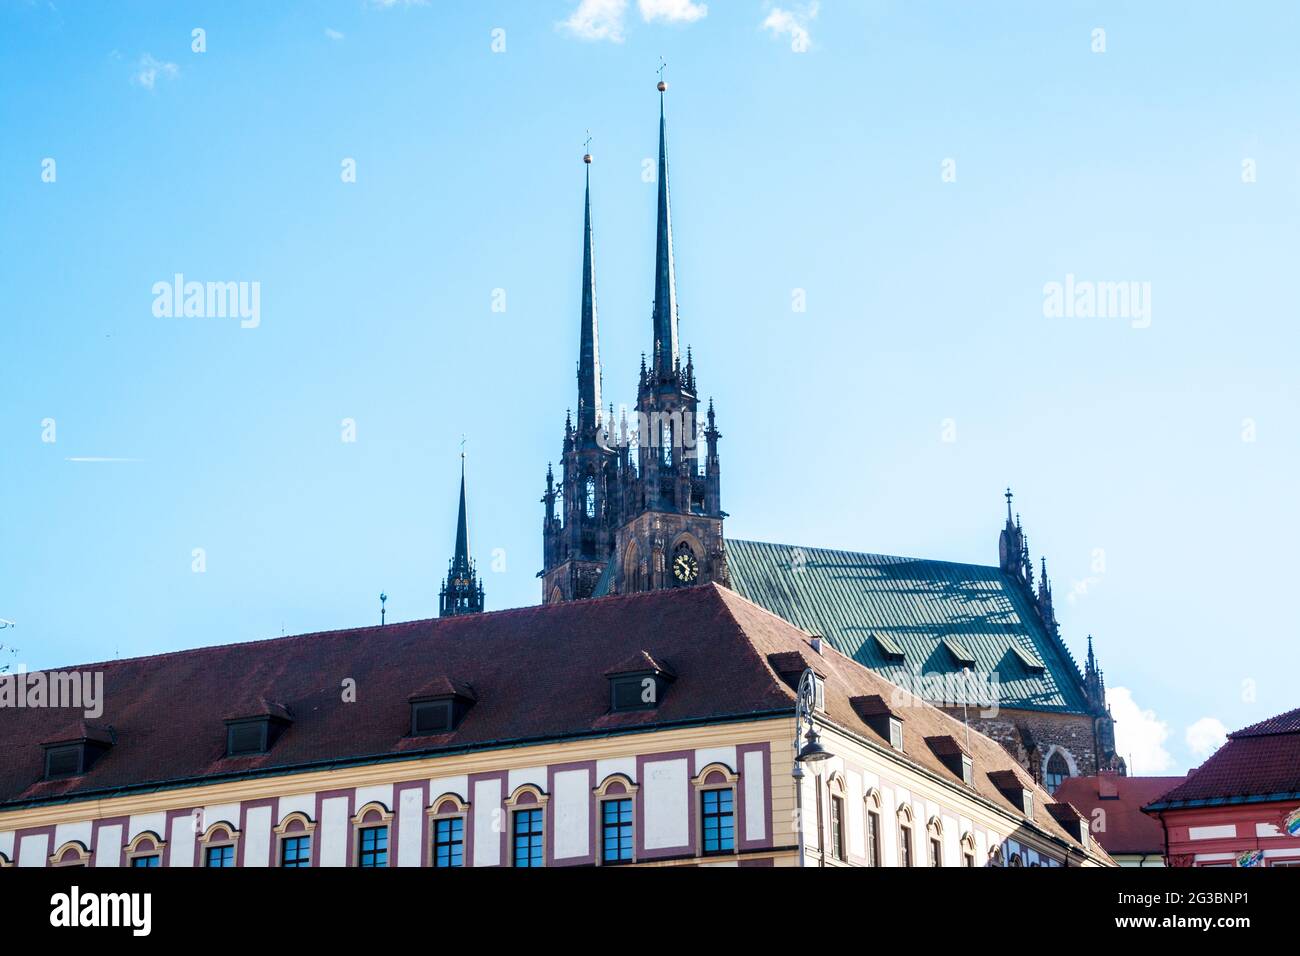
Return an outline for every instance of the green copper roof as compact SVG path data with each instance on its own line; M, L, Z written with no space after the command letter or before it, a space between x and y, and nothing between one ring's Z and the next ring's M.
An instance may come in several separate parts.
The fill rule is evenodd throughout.
M953 645L974 659L973 672L997 675L1001 685L1001 707L1087 713L1080 672L1057 637L1045 629L1024 588L997 567L992 567L728 539L727 560L732 587L743 596L804 629L830 639L837 649L893 680L911 674L956 674ZM891 661L886 654L891 648L903 651L904 661ZM1036 673L1028 661L1041 662L1044 670Z

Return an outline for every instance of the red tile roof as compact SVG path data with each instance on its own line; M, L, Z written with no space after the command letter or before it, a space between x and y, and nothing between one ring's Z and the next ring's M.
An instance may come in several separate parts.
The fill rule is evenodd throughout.
M823 653L812 651L806 633L725 588L705 586L219 646L84 666L104 674L104 713L97 723L114 728L116 743L84 776L44 782L40 742L68 738L81 724L80 711L0 708L0 807L238 775L380 760L680 724L793 713L793 692L768 661L803 657L825 676L825 718L861 737L889 747L860 717L850 699L875 696L906 713L903 759L960 786L960 780L925 743L925 737L966 735L962 724L822 643ZM226 758L224 722L232 702L266 698L284 706L294 719L266 755ZM607 672L643 655L661 664L671 660L676 679L654 711L610 713ZM409 699L429 689L469 685L476 700L454 732L411 739ZM1015 812L988 777L1017 767L1000 745L973 730L969 733L978 795L1006 812ZM1048 814L1035 826L1077 847ZM344 701L343 682L355 681L355 701ZM1036 789L1036 800L1051 802L1046 792Z
M1115 798L1101 798L1100 790L1101 777L1071 777L1064 780L1053 795L1058 802L1071 804L1091 824L1098 809L1104 810L1103 829L1091 831L1096 840L1111 854L1164 854L1164 829L1158 820L1143 813L1140 809L1186 779L1175 776L1149 777L1124 777L1109 775L1106 781L1114 784L1116 794Z
M1291 797L1300 793L1300 708L1244 728L1228 735L1228 741L1198 768L1190 773L1185 783L1165 794L1154 808L1161 809L1169 805L1198 805Z

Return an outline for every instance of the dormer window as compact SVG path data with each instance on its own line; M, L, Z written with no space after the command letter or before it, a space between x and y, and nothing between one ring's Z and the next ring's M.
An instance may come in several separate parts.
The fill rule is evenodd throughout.
M44 752L44 779L53 780L79 776L89 771L99 758L111 748L113 741L110 732L84 724L77 730L78 736L43 744Z
M676 677L665 663L657 660L646 651L642 651L604 673L610 684L610 710L614 713L656 709L663 699L669 685Z
M1004 770L988 773L989 779L1014 808L1028 820L1033 822L1034 806L1033 791L1015 770Z
M904 751L903 719L902 715L894 711L881 695L870 695L850 698L850 704L861 720L872 729L895 750Z
M292 716L283 705L261 698L248 706L241 708L233 716L226 718L226 757L254 756L268 753L280 736L292 724Z
M950 735L927 736L926 742L932 751L954 776L958 776L967 786L973 785L973 762L965 747L954 737Z
M873 632L872 636L883 659L890 663L901 663L905 661L905 651L896 643L885 635Z
M1089 826L1087 820L1081 816L1075 808L1068 803L1058 802L1046 804L1047 810L1069 835L1081 844L1086 851L1088 847Z
M973 668L975 664L974 655L959 642L952 638L944 638L943 641L957 668Z
M476 696L470 685L440 677L409 698L410 710L410 725L409 736L418 737L449 733L457 729L467 713L476 701Z

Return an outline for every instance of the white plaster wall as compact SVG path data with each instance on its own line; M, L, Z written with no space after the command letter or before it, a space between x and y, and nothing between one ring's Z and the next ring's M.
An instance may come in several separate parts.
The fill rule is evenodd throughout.
M734 774L738 769L735 745L711 748L700 748L695 751L695 765L697 773L710 763L719 762L727 766Z
M943 827L943 849L945 866L960 866L964 863L961 857L960 842L961 828L957 818L950 815L942 815L941 819Z
M315 821L316 815L316 801L315 792L279 797L278 810L274 823L277 824L290 814L297 812L305 814L308 819Z
M507 796L513 793L518 787L531 783L545 794L547 785L547 769L544 765L540 766L508 771Z
M744 836L746 840L761 840L766 832L767 800L767 781L765 777L763 756L762 752L750 751L745 753L742 770L745 789L745 831Z
M268 806L259 806L248 810L245 822L245 830L242 837L244 844L244 865L250 867L266 867L270 865L272 817L272 808Z
M240 823L240 803L235 803L204 806L200 824L200 835L215 823L223 822L238 830Z
M976 867L982 867L988 864L988 853L989 843L986 835L983 830L977 830L974 835L975 839Z
M591 791L593 787L589 772L585 769L556 772L554 779L554 791L550 803L555 817L554 840L554 856L559 859L587 856L590 849L590 814L593 801Z
M898 866L900 859L898 844L898 838L897 813L898 805L894 788L886 785L880 787L882 807L881 814L882 841L883 847L882 858L885 866Z
M499 779L476 781L472 801L474 805L473 822L474 832L473 866L495 866L501 864L500 828L504 826L502 785Z
M101 826L97 836L93 863L95 867L120 867L121 859L123 841L123 827L119 825Z
M399 793L397 814L399 825L399 844L397 850L397 866L402 867L419 867L422 862L423 826L424 808L422 791L418 788L408 788Z
M126 842L130 842L141 833L150 831L158 835L161 840L166 841L168 837L166 830L166 812L161 812L129 816L128 831Z
M47 865L49 856L53 849L49 845L49 837L43 834L26 836L21 839L18 851L17 867L43 867Z
M347 865L347 847L349 820L348 815L348 799L344 796L327 798L321 802L321 817L317 831L320 841L320 865L340 867Z
M621 757L601 760L597 760L596 786L600 784L609 776L616 773L622 774L635 783L639 783L637 777L635 757Z
M173 819L170 834L163 837L168 841L169 867L192 867L194 863L194 851L197 837L194 831L193 818L189 816L181 816Z
M463 801L469 803L470 799L467 775L455 775L431 779L429 792L431 803L444 794L451 793L456 795Z
M645 779L641 791L644 800L645 844L647 849L681 847L690 843L689 826L688 762L684 759L650 762L645 764Z
M56 825L51 853L70 841L78 841L88 850L92 849L92 838L93 824L89 821L81 821L73 823L65 823Z
M360 787L355 789L355 809L359 811L365 805L372 802L380 802L390 813L394 808L393 798L394 788L392 783L365 787Z
M1207 839L1230 838L1236 838L1236 826L1231 824L1216 826L1189 827L1188 834L1190 840Z

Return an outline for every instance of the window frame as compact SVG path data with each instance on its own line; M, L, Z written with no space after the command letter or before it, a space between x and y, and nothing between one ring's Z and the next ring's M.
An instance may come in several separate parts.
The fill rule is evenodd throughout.
M879 868L884 866L883 853L883 827L881 815L882 801L878 790L871 788L864 796L866 814L864 838L866 866Z
M916 864L915 846L913 841L914 837L914 822L910 807L904 803L897 812L898 857L898 867L903 868L914 868Z
M285 868L314 868L315 835L316 825L305 812L295 811L286 815L273 830L274 846L274 860L271 866ZM284 844L287 840L305 838L308 842L306 865L286 866L284 862Z
M550 797L535 784L524 784L517 788L505 803L508 827L507 833L510 868L546 868L549 850L547 835L548 820L547 809ZM537 867L519 865L517 854L517 814L533 811L539 812L540 828L538 833L540 862ZM531 861L532 856L531 837L535 835L531 833L524 834L530 838L529 857Z
M351 819L352 838L351 842L352 852L350 865L355 868L390 868L393 864L392 828L393 814L384 804L378 801L372 801L361 807ZM379 853L379 850L363 851L364 832L383 828L385 832L384 861L382 865L364 866L362 862L362 852Z
M464 868L468 865L467 844L469 803L463 800L457 793L447 792L434 799L426 812L429 828L429 838L426 853L426 866L434 869L453 868ZM460 821L460 864L456 865L438 866L438 825L443 822ZM455 840L445 844L450 847L456 845ZM448 859L452 858L449 850Z
M134 858L146 856L157 856L159 860L159 866L162 866L167 844L156 832L149 830L143 830L124 846L124 855L127 867L132 867Z
M200 867L209 869L209 850L229 847L231 851L232 867L236 869L239 865L239 845L241 833L231 822L219 820L208 827L198 842L199 848ZM211 868L228 868L223 866Z
M629 777L621 773L614 773L607 776L593 791L596 803L598 839L594 852L596 866L625 866L638 863L637 842L637 803L639 788ZM605 839L604 803L627 799L631 804L631 820L629 824L631 835L631 858L626 860L606 861L604 857Z
M714 762L703 768L692 780L695 791L695 808L697 813L696 836L696 855L702 857L724 857L738 855L740 838L737 825L738 817L739 775L722 762ZM705 825L705 795L725 790L730 792L731 848L705 849L706 830Z

